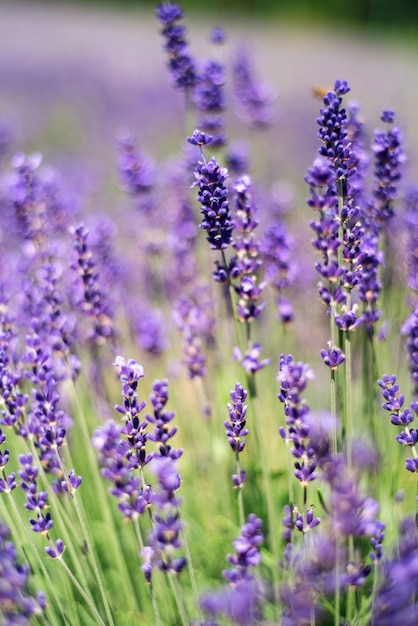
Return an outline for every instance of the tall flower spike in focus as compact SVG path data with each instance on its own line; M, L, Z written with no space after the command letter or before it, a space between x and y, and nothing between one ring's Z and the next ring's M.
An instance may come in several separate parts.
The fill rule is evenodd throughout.
M200 228L207 232L207 240L210 244L212 249L221 251L228 247L232 241L233 222L230 213L228 191L225 183L228 177L227 169L220 166L213 157L208 162L203 156L203 161L199 161L195 169L195 181L193 185L198 187L197 199L200 204L203 217ZM195 129L192 137L188 138L189 143L199 146L202 153L202 146L210 143L212 138Z

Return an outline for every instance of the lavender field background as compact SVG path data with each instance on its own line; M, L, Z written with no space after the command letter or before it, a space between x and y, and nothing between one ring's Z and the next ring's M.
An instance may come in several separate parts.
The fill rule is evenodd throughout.
M188 49L199 65L212 56L228 68L224 82L226 148L217 151L193 134L199 123L182 90L173 87L155 8L97 8L56 3L3 2L0 7L0 361L1 371L0 500L1 624L215 625L240 624L413 626L418 623L417 452L417 404L418 124L416 120L418 45L409 35L312 22L307 16L294 21L252 19L206 13L185 15ZM338 257L339 270L327 281L316 272L311 221L328 218L327 208L314 212L305 199L327 196L311 182L325 173L320 167L304 181L319 152L317 117L327 91L341 97L354 116L348 132L358 153L345 158L366 174L349 193L340 181L328 181L332 206L361 206L340 237L350 237L354 262ZM226 184L220 169L217 189L226 194L241 231L231 237L248 265L246 293L229 250L211 249L201 225L203 205L196 200L211 156L231 169ZM269 123L261 128L244 122L233 97L230 67L243 45L265 90ZM376 127L383 133L382 110L394 110L402 146L393 148L393 193L386 206L388 223L374 231L371 224L383 184L376 172ZM363 299L358 284L338 302L338 285L347 290L347 271L364 277L370 269ZM343 327L350 312L358 322L353 331L332 330L336 317ZM226 43L216 46L209 39L214 26L225 29ZM249 166L235 170L229 148L233 147ZM335 369L320 354L332 347ZM367 332L364 315L378 313ZM351 91L334 85L336 80L347 81ZM327 316L327 296L337 304ZM320 302L318 281L327 283ZM332 242L325 257L334 260ZM29 563L23 574L16 563Z

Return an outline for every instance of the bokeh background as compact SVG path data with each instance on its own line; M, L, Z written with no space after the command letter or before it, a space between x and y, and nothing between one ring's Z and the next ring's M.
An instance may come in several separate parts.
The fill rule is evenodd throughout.
M154 14L156 2L126 0L122 2L80 0L71 3L59 0L47 2L8 0L0 2L0 120L3 141L12 141L15 148L28 152L39 151L70 179L75 176L79 190L84 186L97 190L101 210L109 210L119 198L114 170L115 142L118 134L126 129L136 136L143 149L159 160L178 150L193 128L179 122L184 110L182 94L172 90L166 70L161 38ZM190 0L183 3L191 51L199 61L210 55L209 34L213 26L222 25L228 33L228 41L222 52L226 63L239 45L245 44L253 55L257 72L276 92L277 123L269 130L268 153L257 154L254 160L257 175L270 185L280 180L292 185L301 182L317 148L315 120L321 103L311 95L314 89L332 86L336 78L347 80L352 88L352 99L360 104L363 118L371 130L378 124L381 108L394 108L397 113L397 122L403 128L409 161L405 179L415 180L418 151L418 126L416 115L418 96L418 4L413 0L357 0L349 3L338 0L250 1L239 0L196 2ZM231 132L239 136L243 128Z

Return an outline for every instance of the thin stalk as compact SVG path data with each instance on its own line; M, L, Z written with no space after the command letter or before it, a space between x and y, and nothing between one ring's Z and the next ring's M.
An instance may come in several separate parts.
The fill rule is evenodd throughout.
M202 614L201 616L199 597L197 585L190 551L186 535L184 530L184 526L185 525L181 524L181 534L185 551L191 583L197 612L198 614L199 623L202 623ZM180 522L181 520L180 510L176 504L176 509Z
M97 622L103 626L106 626L105 622L102 619L96 608L92 602L79 583L77 579L62 558L55 559L60 562L70 579L81 595L85 601L87 605L95 616L97 620Z
M354 587L351 585L348 586L347 596L346 615L346 619L347 623L351 624L352 622L355 606ZM348 558L349 562L354 562L354 538L351 534L348 538Z
M95 549L92 541L78 500L76 491L71 488L68 475L64 464L58 450L55 451L60 465L61 470L68 486L68 491L71 496L82 531L88 548L88 552L91 559L95 576L103 602L108 622L111 626L114 626L114 624L107 595L105 591L102 578L95 553Z
M376 593L378 585L379 579L379 563L377 559L374 562L374 570L373 583L372 596L371 619L371 626L374 626L375 609Z
M239 518L239 524L241 528L244 525L245 521L244 507L243 502L243 487L240 482L238 490L237 502L238 506ZM239 458L239 454L240 453L236 452L236 473L240 481L241 471L241 467Z
M234 290L233 286L231 281L226 258L224 250L221 251L223 264L227 273L228 289L234 324L235 333L239 349L242 349L239 329L238 325L238 321L235 313Z
M352 389L351 362L351 344L348 330L345 337L345 354L346 358L345 363L345 414L347 454L347 466L350 472L352 465L352 446L353 424L351 393Z
M261 462L263 488L266 500L271 549L274 559L273 577L276 606L279 606L280 601L278 568L277 564L279 560L279 553L277 536L276 532L277 526L274 510L270 477L265 462ZM266 459L265 448L263 437L263 431L260 419L260 415L257 409L257 392L254 373L251 377L248 373L249 387L251 391L250 398L253 404L254 419L256 439L260 459Z
M103 485L102 478L98 469L97 461L91 444L85 447L90 469L94 474L90 477L93 479L96 491L100 491L100 498L103 503L107 501L108 495ZM129 587L128 597L137 598L125 560L120 549L114 549L115 542L109 542L109 546L112 550L112 560L118 567L125 582ZM76 424L81 426L83 440L87 442L91 441L91 435L88 430L87 423L83 413L75 387L73 380L70 388L72 400L76 406L78 419ZM115 524L109 506L102 506L102 510L107 528L114 531L112 535L116 536ZM139 610L137 601L134 602Z
M334 603L335 607L334 620L334 626L340 626L340 599L341 601L340 592L340 571L339 548L339 540L338 535L335 540L336 544L335 574L335 584Z
M49 573L33 541L26 524L21 515L18 507L13 497L11 492L6 492L10 497L11 504L14 511L17 517L29 543L35 555L44 578L48 583L50 591L55 601L55 603L62 617L65 619L65 610L60 601L56 593L54 584L51 580ZM20 536L17 532L15 536Z
M330 369L330 405L332 420L332 427L331 450L334 457L337 453L337 417L336 419L337 412L336 389L336 373L335 369Z
M149 585L150 592L152 605L155 619L157 626L162 626L161 616L160 613L152 582ZM135 533L138 543L140 547L140 553L144 547L144 542L142 536L141 530L139 525L139 521L138 517L134 517L134 525Z
M188 619L184 605L183 600L180 596L180 592L178 583L177 576L169 573L168 576L169 581L172 591L173 595L175 599L180 619L182 626L189 626L190 623Z

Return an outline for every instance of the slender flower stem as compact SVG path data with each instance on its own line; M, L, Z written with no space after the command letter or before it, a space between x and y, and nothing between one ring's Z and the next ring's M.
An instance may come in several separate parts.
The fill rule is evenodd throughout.
M234 324L236 338L238 345L241 351L242 345L242 341L241 341L239 329L237 317L235 313L234 291L229 272L227 268L228 266L224 250L221 251L223 264L227 273L228 290L229 294L232 313Z
M190 551L186 535L184 529L183 523L181 529L181 534L185 551L189 572L195 602L196 608L198 615L199 623L202 623L202 614L201 616L199 597L197 585ZM176 507L177 513L180 520L181 518L180 511L177 505Z
M238 505L239 519L240 527L244 526L245 520L244 508L243 501L243 489L242 484L238 489L238 495L237 499ZM238 453L236 453L236 471L238 477L241 473L241 466Z
M107 626L101 617L96 608L88 596L83 589L78 581L62 558L57 559L61 564L72 582L79 592L94 615L96 616L97 622L103 626Z
M266 463L262 461L261 466L264 493L266 500L271 550L273 555L275 564L273 569L274 589L276 603L276 607L280 606L279 596L280 598L279 585L279 570L277 566L279 558L278 540L276 530L278 527L274 510L271 486L271 481ZM258 410L258 399L255 379L255 375L247 374L248 386L250 393L250 398L252 402L257 446L259 451L259 459L266 459L262 425L260 419L260 413Z
M351 394L352 390L351 383L352 383L351 376L351 341L347 330L345 338L345 353L346 357L344 373L345 371L345 404L346 426L347 461L347 466L350 472L352 465L352 442L353 426Z
M75 387L74 381L69 388L72 401L75 405L78 418L77 422L80 426L82 430L82 437L84 441L89 441L91 437L88 427L86 418L81 407L79 400L79 396ZM126 562L122 557L122 553L120 549L113 549L115 542L110 542L109 545L113 551L112 558L126 581L126 584L129 585L128 597L136 598L137 596L131 582L131 577L126 566ZM100 490L101 500L105 500L106 494L100 474L98 470L97 459L94 457L93 446L86 446L90 470L94 473L95 486L96 490ZM108 506L104 506L103 511L105 517L104 521L109 532L112 530L116 536L113 517Z
M189 626L190 622L189 622L181 595L178 583L177 577L169 572L168 577L172 592L175 599L180 619L182 626Z
M335 607L334 620L334 626L340 626L340 565L340 561L338 557L339 551L339 540L338 535L335 540L336 555L335 564L335 584L334 603Z
M28 529L27 525L21 515L18 507L13 497L11 492L8 492L13 509L20 523L31 546L33 552L36 556L38 563L43 575L49 584L49 588L53 596L55 603L59 610L63 618L65 618L65 610L57 595L55 586L51 580L49 573L33 541Z
M337 441L337 421L336 417L337 413L336 396L336 373L335 369L330 369L330 405L332 420L332 434L331 441L332 447L331 449L334 456L337 454L337 450L338 446Z
M111 626L115 626L113 620L108 599L104 587L102 578L95 554L95 550L84 517L80 504L78 500L76 491L71 488L69 478L61 456L57 449L57 457L64 477L67 483L69 492L71 496L83 533L88 548L88 552L91 557L93 569L105 609L106 615L108 622Z

